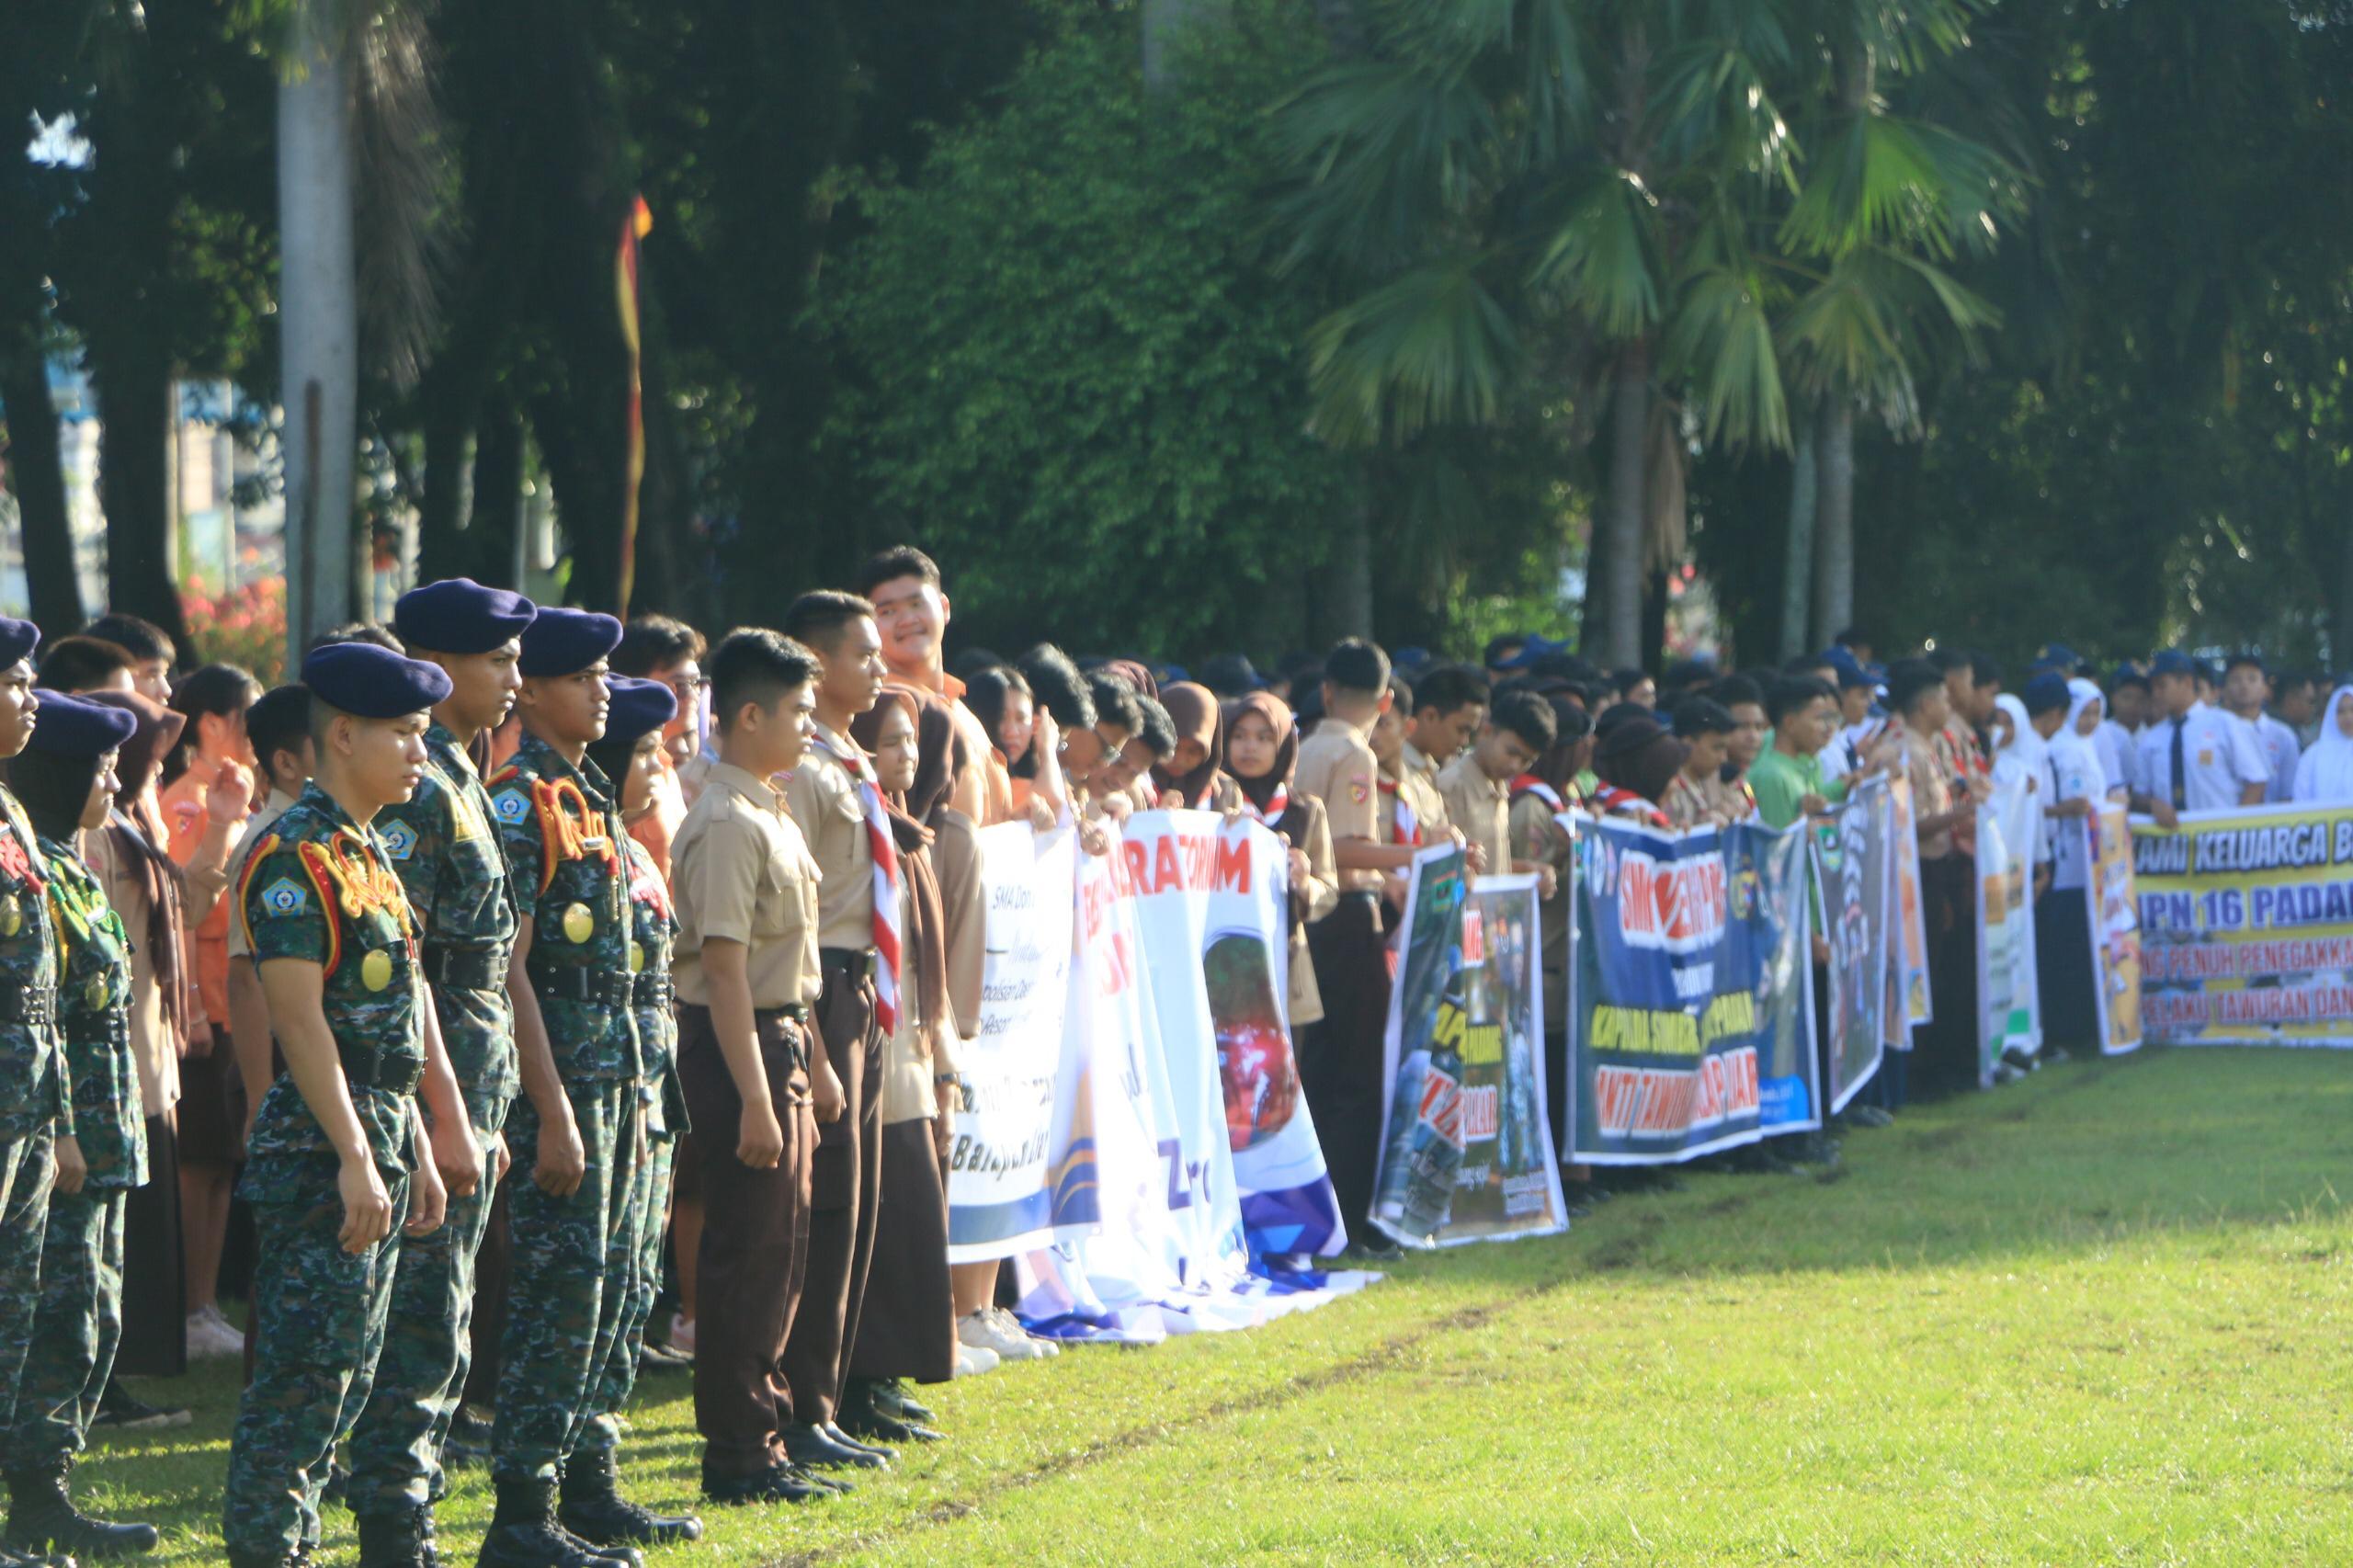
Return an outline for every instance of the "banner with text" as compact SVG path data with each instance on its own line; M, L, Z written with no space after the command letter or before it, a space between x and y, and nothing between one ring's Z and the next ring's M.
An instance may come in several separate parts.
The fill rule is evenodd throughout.
M1975 855L1980 1056L1979 1086L1989 1086L2006 1051L2031 1055L2041 1042L2031 888L2041 801L2029 774L1997 775L1993 795L1977 810Z
M2138 1049L2143 1040L2143 938L2133 871L2132 823L2123 803L2107 803L2081 827L2089 835L2088 872L2085 891L2102 1054L2123 1055Z
M2294 804L2183 813L2174 831L2133 819L2130 891L2137 892L2139 980L2143 1022L2149 1039L2164 1043L2353 1046L2353 804ZM2103 973L2103 999L2111 994Z
M1814 832L1813 852L1829 953L1827 965L1830 1038L1825 1053L1831 1082L1825 1086L1830 1112L1839 1112L1880 1068L1886 1045L1886 1015L1897 1009L1889 915L1893 905L1893 801L1891 787L1876 779L1851 793Z
M1676 835L1611 819L1579 819L1569 1106L1574 1160L1598 1165L1677 1162L1779 1132L1819 1127L1821 1092L1815 1079L1804 829L1775 831L1750 823Z

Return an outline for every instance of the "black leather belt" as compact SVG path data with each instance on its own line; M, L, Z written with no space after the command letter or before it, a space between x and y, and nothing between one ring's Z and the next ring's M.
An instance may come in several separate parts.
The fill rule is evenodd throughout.
M425 949L423 968L426 978L431 984L484 991L503 990L508 971L507 955L494 949L429 945Z
M371 1087L397 1094L413 1094L421 1081L425 1066L422 1057L397 1056L368 1048L344 1045L338 1040L338 1052L349 1087Z
M109 1044L127 1043L129 1037L129 1018L123 1011L112 1008L96 1012L79 1011L64 1013L60 1021L62 1031L69 1041L78 1044Z
M819 949L821 965L833 965L848 970L860 979L871 980L878 971L879 957L877 949L870 947L861 949L823 948Z
M641 1008L669 1006L674 1000L675 993L670 973L647 970L631 977L633 1005Z
M0 1022L17 1023L33 1027L54 1025L58 1017L56 991L54 986L28 986L0 992Z
M611 1006L629 1006L634 996L633 978L624 971L603 971L582 967L547 970L530 969L529 975L535 994L541 999L563 999Z

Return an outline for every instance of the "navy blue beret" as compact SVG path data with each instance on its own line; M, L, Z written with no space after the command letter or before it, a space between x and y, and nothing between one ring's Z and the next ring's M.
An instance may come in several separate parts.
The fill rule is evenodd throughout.
M463 577L442 580L413 589L395 601L394 628L403 642L413 648L459 655L488 653L522 634L539 613L531 601L516 592L490 587Z
M2068 709L2072 700L2067 674L2050 668L2036 674L2028 681L2023 693L2023 703L2029 716Z
M662 681L618 676L608 676L609 702L604 743L633 745L640 738L666 725L676 713L678 705L675 692Z
M415 660L367 642L333 643L314 650L302 661L301 682L318 699L336 710L365 719L394 719L427 710L449 696L451 679L438 665Z
M38 627L28 620L0 617L0 669L6 669L21 661L30 659L40 644L41 635Z
M519 670L525 676L557 676L577 673L609 654L622 638L622 623L609 615L569 608L543 608L523 633Z
M2127 662L2119 665L2110 678L2110 687L2119 688L2128 686L2138 686L2145 689L2149 683L2149 676L2133 664Z
M2044 645L2033 667L2058 670L2072 675L2082 662L2078 655L2063 643L2054 642Z
M2201 672L2199 664L2187 653L2177 650L2166 650L2156 654L2151 664L2150 674L2154 676L2170 675L2194 676Z
M135 732L138 721L131 711L44 688L38 693L39 704L29 744L34 749L69 757L94 757L121 746Z

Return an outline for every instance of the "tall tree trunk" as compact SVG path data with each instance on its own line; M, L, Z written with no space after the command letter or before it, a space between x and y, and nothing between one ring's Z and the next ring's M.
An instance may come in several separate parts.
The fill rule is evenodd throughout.
M171 634L184 659L190 650L176 582L168 458L168 426L173 416L171 369L159 343L109 334L102 354L98 339L89 344L103 424L100 439L100 501L107 523L108 608L144 617Z
M1793 456L1784 563L1783 597L1779 656L1785 662L1804 654L1813 566L1814 528L1817 503L1817 458L1813 420L1802 421Z
M79 628L85 619L76 571L58 437L58 422L48 385L45 358L33 338L0 361L0 401L7 410L9 434L8 457L20 517L21 546L33 619L51 639Z
M1832 400L1822 411L1819 434L1817 523L1814 545L1814 644L1826 648L1836 634L1851 626L1855 566L1853 514L1855 414L1852 401L1841 398Z
M470 529L479 578L488 585L520 590L523 585L517 562L522 483L525 466L525 441L521 418L513 409L495 403L484 412L479 426L472 476L472 505Z
M451 400L445 401L430 397L423 400L424 474L422 494L418 506L417 580L424 584L452 576L477 574L475 540L466 532L471 506L471 470L468 449L474 436L474 411Z
M1667 622L1670 599L1670 574L1665 566L1654 566L1644 572L1640 647L1641 651L1635 662L1648 666L1653 659L1663 661L1657 667L1663 668L1667 639Z
M291 66L278 86L278 169L281 264L280 304L289 598L289 662L296 667L313 635L352 617L369 562L369 543L356 521L358 319L354 226L354 85L340 0L295 0L290 28Z
M1614 377L1608 493L1596 526L1594 547L1588 565L1587 594L1581 645L1587 656L1611 668L1632 665L1640 658L1646 437L1652 389L1650 347L1646 338L1637 338L1620 347Z
M1324 567L1320 641L1326 645L1347 636L1370 638L1373 634L1373 595L1370 547L1371 502L1370 486L1361 473L1344 484L1333 515L1328 554Z

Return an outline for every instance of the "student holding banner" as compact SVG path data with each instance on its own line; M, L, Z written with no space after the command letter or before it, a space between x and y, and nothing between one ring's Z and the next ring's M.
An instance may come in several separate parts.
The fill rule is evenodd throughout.
M1290 887L1288 1017L1296 1055L1306 1052L1301 1041L1308 1029L1320 1033L1326 1014L1308 944L1308 928L1329 916L1337 904L1339 874L1334 857L1326 809L1320 799L1294 790L1300 742L1290 708L1267 691L1248 693L1226 707L1224 769L1243 796L1245 813L1278 835L1288 847Z
M2138 789L2131 798L2131 809L2153 815L2161 827L2175 827L2180 812L2260 804L2270 778L2269 766L2251 729L2230 715L2199 699L2200 665L2178 650L2166 650L2153 660L2150 683L2158 716L2138 736Z
M2036 960L2045 1039L2054 1047L2096 1046L2098 1034L2092 947L2086 892L2090 850L2086 824L2105 792L2097 759L2073 724L2080 701L2067 678L2057 671L2044 671L2028 681L2023 702L2032 736L2040 748L2037 786L2048 795L2045 810L2052 848L2052 879L2035 906Z
M1934 1017L1916 1034L1924 1086L1939 1092L1975 1084L1977 1054L1974 858L1957 843L1956 831L1965 821L1973 826L1976 807L1990 791L1989 780L1973 767L1964 736L1951 732L1953 716L1946 676L1926 661L1906 659L1890 669L1889 701L1898 719L1892 726L1914 794ZM1956 761L1972 768L1963 783L1951 773Z
M1472 870L1502 875L1520 870L1539 872L1547 896L1552 892L1551 870L1538 862L1518 865L1511 852L1509 809L1511 780L1526 772L1554 743L1556 728L1549 702L1534 692L1521 688L1500 695L1476 739L1439 771L1438 784L1452 821L1472 850Z

